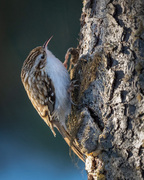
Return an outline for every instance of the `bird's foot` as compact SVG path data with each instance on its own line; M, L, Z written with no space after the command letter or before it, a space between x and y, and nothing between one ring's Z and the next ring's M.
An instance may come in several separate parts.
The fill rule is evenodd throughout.
M70 64L68 71L70 71L72 69L72 65L75 65L76 64L79 57L79 50L75 48L72 48L72 47L68 49L65 56L65 60L63 64L66 68L67 70L68 64L69 55L71 55Z

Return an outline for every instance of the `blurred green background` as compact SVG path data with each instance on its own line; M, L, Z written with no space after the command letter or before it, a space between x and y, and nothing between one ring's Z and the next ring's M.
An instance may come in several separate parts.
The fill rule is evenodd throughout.
M60 59L63 61L66 52L69 47L76 47L78 43L78 35L80 27L79 20L81 14L82 4L82 0L74 0L70 1L66 0L25 0L20 1L16 0L6 0L4 1L0 0L0 180L61 180L72 180L87 179L84 169L84 164L80 162L77 168L76 164L77 160L72 161L69 155L69 148L57 131L57 136L55 139L50 130L39 116L33 107L28 98L21 82L20 75L22 65L29 52L34 48L41 45L52 35L54 36L49 45L49 49Z

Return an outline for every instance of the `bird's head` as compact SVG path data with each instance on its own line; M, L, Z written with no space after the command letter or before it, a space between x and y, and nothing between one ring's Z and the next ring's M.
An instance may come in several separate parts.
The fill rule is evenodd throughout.
M52 36L43 44L45 45L41 46L35 48L31 51L26 59L23 64L21 74L21 78L23 79L26 74L31 72L33 70L45 68L43 67L45 66L48 53L49 49L48 51L48 47L47 49L49 43L53 36Z

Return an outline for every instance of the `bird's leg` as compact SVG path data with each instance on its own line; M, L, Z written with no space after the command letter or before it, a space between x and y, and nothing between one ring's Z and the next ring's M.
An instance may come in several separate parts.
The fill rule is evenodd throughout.
M72 48L69 48L66 53L65 58L65 60L63 64L67 70L68 65L68 61L70 53L70 49Z
M68 64L69 55L71 55L70 61L70 65L68 70L69 72L72 68L72 65L75 65L77 62L79 58L79 50L75 48L72 48L72 47L68 49L65 56L65 60L63 64L66 68L67 70Z

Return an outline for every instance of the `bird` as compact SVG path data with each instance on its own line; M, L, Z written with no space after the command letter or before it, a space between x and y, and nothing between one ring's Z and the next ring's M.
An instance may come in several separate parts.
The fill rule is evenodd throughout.
M71 111L71 102L69 89L70 87L70 77L68 72L63 63L57 58L55 56L48 48L49 43L52 38L52 35L44 44L43 46L39 46L33 49L29 54L23 64L21 71L21 79L24 87L30 100L34 107L37 111L40 116L50 128L54 136L56 135L54 128L58 128L57 129L63 137L66 142L74 152L83 162L85 161L82 153L80 149L77 144L73 141L71 136L67 129L66 122L67 118Z

